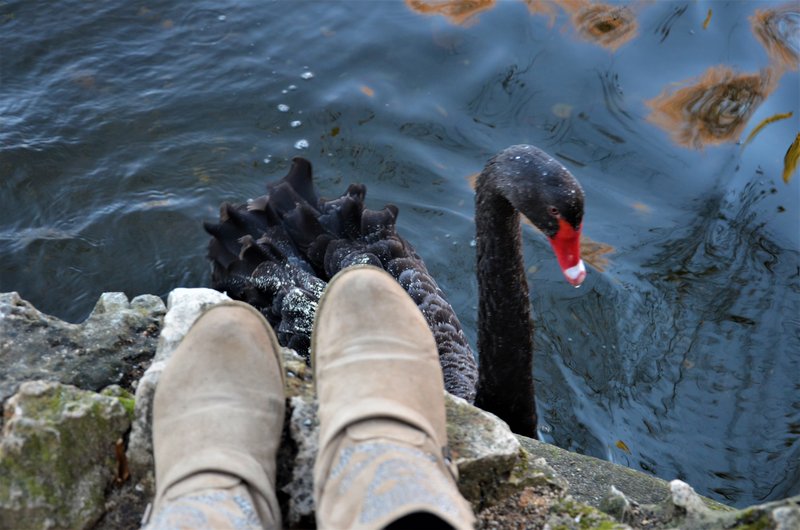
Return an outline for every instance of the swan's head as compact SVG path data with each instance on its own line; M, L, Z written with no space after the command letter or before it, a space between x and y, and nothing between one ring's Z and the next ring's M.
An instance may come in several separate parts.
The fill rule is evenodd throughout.
M546 235L550 242L564 276L570 284L577 287L583 282L586 276L586 269L580 254L580 239L584 210L584 193L579 183L563 165L536 147L528 145L518 145L507 148L492 159L483 172L484 182L507 200L534 225Z

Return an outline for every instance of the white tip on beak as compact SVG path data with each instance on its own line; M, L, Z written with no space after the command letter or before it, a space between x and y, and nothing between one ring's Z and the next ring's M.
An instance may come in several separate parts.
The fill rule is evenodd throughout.
M586 276L586 271L585 266L583 260L579 260L577 264L572 267L563 270L563 272L570 284L577 287L582 283Z

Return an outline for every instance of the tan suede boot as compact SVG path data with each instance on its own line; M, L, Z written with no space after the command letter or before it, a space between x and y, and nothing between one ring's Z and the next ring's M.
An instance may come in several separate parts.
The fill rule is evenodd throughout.
M179 523L179 527L221 527L227 520L243 527L254 522L267 528L281 528L280 511L275 492L276 456L283 424L285 406L283 373L278 342L272 329L260 313L249 305L238 302L227 302L212 307L198 318L172 356L159 381L154 398L153 431L157 487L153 513L156 522L159 516L169 524Z
M455 481L456 469L445 457L447 444L442 373L433 336L418 308L396 281L381 269L359 266L340 271L329 284L318 307L312 338L312 356L319 407L320 430L319 451L314 472L317 523L320 528L382 528L413 514L432 515L455 528L470 528L475 524L471 508L458 491Z

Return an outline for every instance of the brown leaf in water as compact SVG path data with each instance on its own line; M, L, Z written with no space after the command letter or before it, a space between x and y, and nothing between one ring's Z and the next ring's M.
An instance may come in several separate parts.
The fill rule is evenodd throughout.
M705 31L707 29L711 20L712 14L712 9L709 8L708 11L707 15L703 23L702 27Z
M788 184L794 171L797 167L798 163L798 159L800 156L800 134L798 134L792 144L787 151L784 158L783 182Z
M361 92L369 97L374 97L375 93L373 89L366 85L362 85L360 88Z
M763 120L758 124L748 136L744 143L742 147L746 146L764 127L773 122L792 117L793 113L789 111L788 113L776 114Z
M493 8L497 0L472 0L468 1L462 0L406 0L406 5L415 12L425 15L441 15L445 17L452 23L457 25L468 26L476 22L475 15L483 11Z
M627 445L621 440L617 440L615 444L615 446L623 451L628 454L631 454L631 451Z
M648 120L669 132L674 142L687 147L699 149L707 145L735 141L740 135L750 117L776 86L778 77L775 71L769 68L757 73L739 74L726 66L711 67L701 78L682 83L688 85L675 91L667 88L658 96L646 102L651 111Z

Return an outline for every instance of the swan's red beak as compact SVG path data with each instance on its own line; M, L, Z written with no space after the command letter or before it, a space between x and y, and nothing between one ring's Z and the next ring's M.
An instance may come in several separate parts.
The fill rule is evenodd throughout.
M559 219L559 230L550 241L559 264L568 282L575 287L579 287L586 277L586 270L583 261L580 257L580 240L581 226L576 230L568 223L564 219Z

